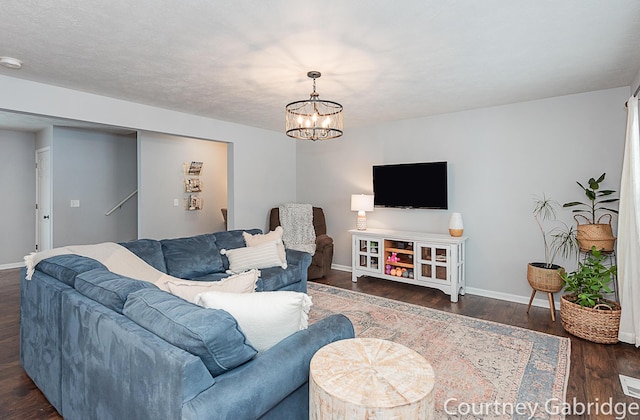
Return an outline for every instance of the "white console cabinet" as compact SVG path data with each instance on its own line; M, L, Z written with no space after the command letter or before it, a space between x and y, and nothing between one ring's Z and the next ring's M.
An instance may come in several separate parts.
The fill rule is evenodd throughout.
M465 242L467 237L452 237L448 235L376 229L358 230L349 230L352 235L352 281L356 282L359 276L369 276L439 289L450 296L452 302L458 302L458 294L465 295Z

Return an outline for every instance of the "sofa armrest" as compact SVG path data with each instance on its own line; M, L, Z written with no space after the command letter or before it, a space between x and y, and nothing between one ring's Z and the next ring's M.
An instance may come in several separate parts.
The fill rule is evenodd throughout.
M316 237L316 248L317 250L321 250L329 246L333 245L333 238L329 236L326 234L321 234Z
M260 353L252 360L241 366L216 377L215 384L187 403L183 409L183 419L198 419L209 418L215 413L222 418L245 419L256 419L263 415L296 390L308 382L310 361L317 350L329 343L343 339L354 337L353 325L350 320L343 315L335 314L310 325L308 329L296 332L265 352ZM302 407L303 411L309 409Z
M290 264L300 266L303 271L306 271L311 263L311 255L308 253L291 249L285 249L287 263Z

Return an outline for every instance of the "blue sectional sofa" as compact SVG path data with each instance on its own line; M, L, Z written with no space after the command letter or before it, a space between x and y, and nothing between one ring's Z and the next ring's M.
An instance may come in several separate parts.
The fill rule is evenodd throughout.
M31 280L21 280L20 360L26 372L60 414L67 419L301 419L308 418L308 381L310 360L317 350L328 343L355 336L351 322L343 315L333 315L291 335L266 351L257 352L246 339L233 317L224 311L202 308L159 289L154 284L114 274L98 261L73 254L65 254L39 261ZM149 264L170 275L182 274L182 278L212 280L225 278L228 263L218 250L245 246L241 231L227 231L219 233L159 241L145 239L122 244ZM293 290L306 292L307 270L312 257L308 254L287 249L287 268L264 268L256 290Z

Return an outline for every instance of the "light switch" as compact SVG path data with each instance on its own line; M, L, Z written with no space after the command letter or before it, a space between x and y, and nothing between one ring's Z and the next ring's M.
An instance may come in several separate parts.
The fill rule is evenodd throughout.
M80 207L80 201L78 200L70 200L70 207L75 208Z
M178 198L174 198L173 202L173 206L177 207L178 205L179 207L179 200Z

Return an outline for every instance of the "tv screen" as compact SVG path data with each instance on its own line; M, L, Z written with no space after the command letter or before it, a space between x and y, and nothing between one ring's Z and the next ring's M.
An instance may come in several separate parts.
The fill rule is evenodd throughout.
M373 180L374 206L379 207L410 208L439 209L448 209L447 166L447 162L428 162L424 163L418 163L379 165L373 165Z

